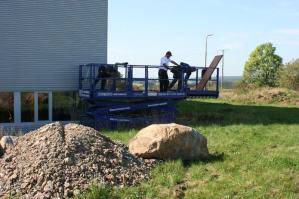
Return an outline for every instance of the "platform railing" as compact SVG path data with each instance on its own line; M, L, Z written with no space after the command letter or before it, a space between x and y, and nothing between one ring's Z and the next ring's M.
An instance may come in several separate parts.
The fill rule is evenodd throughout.
M210 93L212 92L217 93L219 92L219 68L216 68L214 74L208 82L206 86L203 90L197 90L196 85L202 80L201 73L204 67L193 67L196 69L192 74L188 80L185 80L185 73L181 72L181 80L179 78L174 88L178 89L173 89L166 92L160 92L159 87L159 81L158 74L159 66L148 65L144 65L98 64L91 63L93 64L80 65L79 70L79 88L82 93L90 97L103 97L112 95L122 97L144 97L155 96L155 94L169 96L188 95L190 92L192 95ZM99 69L102 67L111 68L111 74L106 77L99 75ZM169 85L173 80L171 71L169 74ZM177 88L179 80L183 82L181 88Z

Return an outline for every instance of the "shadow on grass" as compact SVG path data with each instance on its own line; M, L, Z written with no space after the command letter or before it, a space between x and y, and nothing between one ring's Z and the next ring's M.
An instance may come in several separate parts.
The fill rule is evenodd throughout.
M213 124L220 125L245 124L299 124L299 108L293 107L282 107L254 105L238 105L223 103L213 103L197 101L184 101L177 104L179 112L177 116L177 122L187 125L209 125Z
M225 154L223 153L213 153L215 154L210 154L208 158L197 160L184 160L183 163L184 167L189 167L193 164L199 163L204 164L216 162L223 162L225 159Z

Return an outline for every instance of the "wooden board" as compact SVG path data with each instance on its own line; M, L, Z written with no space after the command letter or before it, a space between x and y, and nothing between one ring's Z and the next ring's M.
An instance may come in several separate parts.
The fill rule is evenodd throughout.
M199 83L197 84L196 89L199 90L203 90L213 73L214 71L217 67L219 63L223 56L224 55L219 55L215 56L209 67L207 69L203 77Z

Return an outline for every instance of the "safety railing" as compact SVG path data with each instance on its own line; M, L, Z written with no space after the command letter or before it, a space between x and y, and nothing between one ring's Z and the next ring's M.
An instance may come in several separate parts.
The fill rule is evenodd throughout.
M192 67L192 71L189 77L187 75L188 68L184 67L179 67L179 74L174 75L172 72L168 72L169 79L162 79L158 77L159 66L147 65L129 65L125 63L119 64L100 64L90 63L92 64L80 65L79 70L79 83L80 95L81 97L92 98L119 97L157 97L186 97L190 95L194 96L207 95L210 93L214 95L219 93L219 68L217 68L209 80L204 89L199 90L196 85L202 80L202 73L205 68L203 67ZM168 80L170 85L172 81L176 80L175 86L165 92L160 91L160 80Z

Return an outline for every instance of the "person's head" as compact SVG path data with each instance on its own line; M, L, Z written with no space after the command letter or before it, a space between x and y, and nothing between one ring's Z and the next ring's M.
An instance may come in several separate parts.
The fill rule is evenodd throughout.
M171 51L167 51L165 56L169 59L172 55Z

